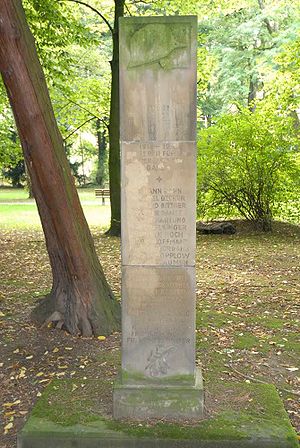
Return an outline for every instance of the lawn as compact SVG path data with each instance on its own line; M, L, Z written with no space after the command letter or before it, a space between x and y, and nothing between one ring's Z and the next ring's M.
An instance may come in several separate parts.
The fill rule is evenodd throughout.
M36 205L34 199L28 199L28 195L25 189L5 188L0 188L0 228L10 229L19 228L17 229L41 228L41 225ZM78 191L84 213L90 226L97 226L103 229L108 228L110 220L110 210L108 199L105 199L107 205L103 206L101 198L95 198L94 189L86 188L87 189L80 188Z
M300 432L299 397L299 367L300 351L299 336L300 254L300 227L276 222L273 233L266 234L254 232L245 223L237 223L238 231L235 235L197 236L197 364L201 365L205 382L207 412L212 412L220 399L214 392L222 382L262 383L273 383L277 388L294 427ZM37 225L29 226L34 212L29 204L24 204L28 213L27 226L21 225L16 207L8 209L1 205L1 213L7 217L14 214L7 225L3 217L0 226L0 260L2 273L0 289L0 359L0 395L2 399L4 426L11 424L6 435L0 436L0 448L15 448L15 433L22 427L29 411L44 387L54 378L99 378L110 381L114 380L120 365L120 335L116 333L102 341L89 338L75 338L63 332L50 328L37 329L30 321L30 312L37 298L43 296L51 288L51 274L42 231ZM97 251L109 281L117 297L120 297L120 239L103 236L102 224L91 226ZM84 205L88 221L93 224L92 215L99 215L99 223L108 222L109 216L108 206ZM89 201L90 192L86 192L85 201ZM231 398L222 396L223 401ZM110 395L107 400L110 407Z

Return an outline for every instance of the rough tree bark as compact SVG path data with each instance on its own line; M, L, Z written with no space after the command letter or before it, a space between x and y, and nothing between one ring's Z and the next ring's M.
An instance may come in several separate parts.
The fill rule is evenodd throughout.
M111 235L119 236L121 232L121 222L120 175L120 119L119 115L120 111L119 98L119 18L124 15L124 8L125 0L115 0L114 24L112 36L113 38L113 54L111 62L111 72L112 76L111 87L110 117L109 124L109 173L111 212L111 225L109 230L107 233Z
M81 334L85 336L108 334L118 328L120 311L118 302L114 298L110 288L106 281L99 261L96 254L92 238L84 216L63 148L63 142L56 123L43 72L39 62L33 37L28 27L22 5L20 0L0 0L0 69L9 97L19 132L24 154L44 232L53 275L53 283L51 292L38 306L33 313L36 320L41 323L55 322L59 328L64 328L72 334Z

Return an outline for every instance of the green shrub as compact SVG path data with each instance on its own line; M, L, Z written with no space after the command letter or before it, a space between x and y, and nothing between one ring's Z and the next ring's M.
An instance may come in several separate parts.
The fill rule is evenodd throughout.
M300 188L299 184L300 170L297 164L298 150L294 127L292 118L284 115L273 109L265 105L258 105L255 111L251 112L247 109L242 109L238 114L229 114L220 118L214 126L201 130L198 146L198 216L207 218L241 216L255 223L257 227L265 231L272 230L272 220L276 213L283 210L283 204L289 204L290 199L299 196ZM293 201L293 214L300 206L299 201Z

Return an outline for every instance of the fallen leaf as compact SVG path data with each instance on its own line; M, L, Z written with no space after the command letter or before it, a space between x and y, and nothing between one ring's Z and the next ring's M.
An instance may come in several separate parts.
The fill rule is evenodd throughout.
M13 423L11 422L7 424L4 428L4 434L7 434L9 430L13 428Z
M23 367L20 369L20 373L17 375L17 379L18 378L20 379L25 377L26 369L27 368Z
M8 411L10 412L6 412L5 411L4 416L8 417L13 415L17 412L15 411Z
M14 401L16 402L8 402L3 404L3 407L11 407L21 403L21 401L19 400Z

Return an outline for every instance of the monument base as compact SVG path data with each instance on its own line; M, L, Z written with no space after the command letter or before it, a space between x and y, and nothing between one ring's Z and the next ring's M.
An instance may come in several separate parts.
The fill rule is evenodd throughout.
M150 418L169 420L174 421L174 420L199 419L203 418L204 400L202 375L200 369L196 369L196 380L194 386L184 385L158 385L148 384L144 385L124 384L120 382L116 382L114 386L113 397L113 415L115 419L146 420Z
M215 386L210 385L209 392L215 400L219 397L227 397L216 413L212 413L209 418L200 419L197 423L156 421L138 422L113 420L111 416L111 383L109 379L88 380L80 379L55 380L45 389L35 405L23 429L18 435L18 448L170 448L299 448L296 432L292 427L281 400L274 386L266 384L227 383L223 382Z

